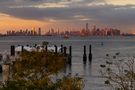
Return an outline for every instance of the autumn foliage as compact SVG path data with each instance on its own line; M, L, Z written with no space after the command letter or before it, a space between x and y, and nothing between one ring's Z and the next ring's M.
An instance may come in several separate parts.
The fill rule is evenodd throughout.
M62 77L58 80L53 80L55 79L51 77L55 77L56 78L59 73L65 68L66 64L66 59L63 54L60 53L56 54L57 53L43 51L39 52L34 52L36 51L30 52L25 51L19 56L21 57L14 62L13 63L11 67L10 77L8 81L3 85L1 89L14 90L21 90L19 89L28 90L48 90L81 90L83 87L83 82L82 78L78 77L66 76Z

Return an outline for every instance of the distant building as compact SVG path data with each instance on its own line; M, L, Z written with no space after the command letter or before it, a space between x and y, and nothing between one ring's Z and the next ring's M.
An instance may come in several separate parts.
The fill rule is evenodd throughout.
M38 34L40 37L41 33L41 28L39 28L38 30Z
M87 22L86 25L86 32L89 32L89 27Z
M67 29L69 30L60 30L55 28L51 28L43 35L51 36L64 35L79 36L117 36L121 35L121 34L120 30L112 28L99 28L95 26L97 25L94 25L92 29L89 29L89 25L87 22L83 29L77 30L78 31L72 30ZM38 28L37 31L34 27L33 29L28 29L22 30L24 29L16 30L11 30L7 31L7 34L5 35L14 36L38 36L42 35L42 33L41 28Z
M89 25L90 24L86 23L86 31L85 31L87 35L90 35Z
M41 28L38 29L38 33L34 27L33 29L29 30L28 29L24 30L21 29L16 31L15 30L11 30L7 31L7 34L5 35L12 36L34 36L41 35Z

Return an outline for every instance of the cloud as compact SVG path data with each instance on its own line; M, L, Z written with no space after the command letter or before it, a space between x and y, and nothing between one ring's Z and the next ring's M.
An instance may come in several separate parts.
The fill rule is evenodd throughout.
M107 4L118 5L135 5L135 1L133 0L105 0Z
M3 13L7 14L14 17L25 19L37 20L44 21L53 22L57 21L66 22L88 22L109 25L113 25L118 27L122 27L124 25L125 27L129 26L128 27L135 24L135 4L131 2L133 1L133 0L129 3L124 1L120 4L119 2L117 5L117 1L122 2L121 0L113 0L115 1L109 0L1 0L0 3L0 12Z
M87 17L88 18L92 18L94 20L106 23L124 23L128 22L129 24L133 24L134 22L133 20L135 19L134 14L135 16L135 9L133 8L129 8L132 6L127 6L121 7L123 6L104 5L98 5L100 6L95 5L97 6L81 7L75 7L71 8L73 7L65 8L67 7L63 8L37 8L33 7L21 8L8 8L8 9L3 11L3 13L5 13L11 15L15 17L27 19L32 19L43 20L45 18L50 18L58 20L67 20L71 19L71 21L76 19L72 16L82 15ZM121 9L124 8L126 9Z

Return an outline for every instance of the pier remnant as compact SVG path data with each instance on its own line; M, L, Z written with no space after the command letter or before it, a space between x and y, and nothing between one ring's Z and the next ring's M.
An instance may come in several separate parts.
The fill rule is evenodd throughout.
M0 73L2 73L2 66L0 64Z
M84 44L84 49L83 60L85 63L87 60L86 50L86 46Z
M66 57L67 53L67 47L64 47L64 54Z
M92 56L91 45L89 45L89 61L91 64L92 60Z
M3 55L1 53L0 55L0 61L4 60L3 59Z
M48 46L46 44L45 49L46 53L48 50Z
M38 45L36 44L33 46L36 47Z
M15 56L15 46L12 45L11 48L11 56Z
M55 54L57 54L57 47L58 46L54 45L55 49Z
M71 64L72 60L72 46L69 46L69 64Z
M63 45L61 45L61 53L63 53Z
M22 53L24 50L24 46L21 46L22 51L21 49Z

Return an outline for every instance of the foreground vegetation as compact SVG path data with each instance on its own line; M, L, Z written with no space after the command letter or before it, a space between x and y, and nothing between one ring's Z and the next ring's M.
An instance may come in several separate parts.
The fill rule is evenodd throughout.
M83 79L77 76L70 76L70 75L59 78L57 76L65 67L66 63L65 56L64 58L63 54L57 54L50 52L43 51L41 52L30 52L24 51L20 56L20 58L15 61L11 66L11 70L9 79L3 84L1 86L1 90L37 90L73 90L82 90L84 85L83 80Z
M125 59L121 58L117 58L118 55L116 53L116 56L113 56L112 60L111 57L109 57L109 54L108 56L109 58L107 59L106 64L102 65L100 65L101 67L101 72L102 76L106 78L107 80L105 81L105 85L106 84L112 87L113 90L135 90L135 59L134 57L124 58Z

